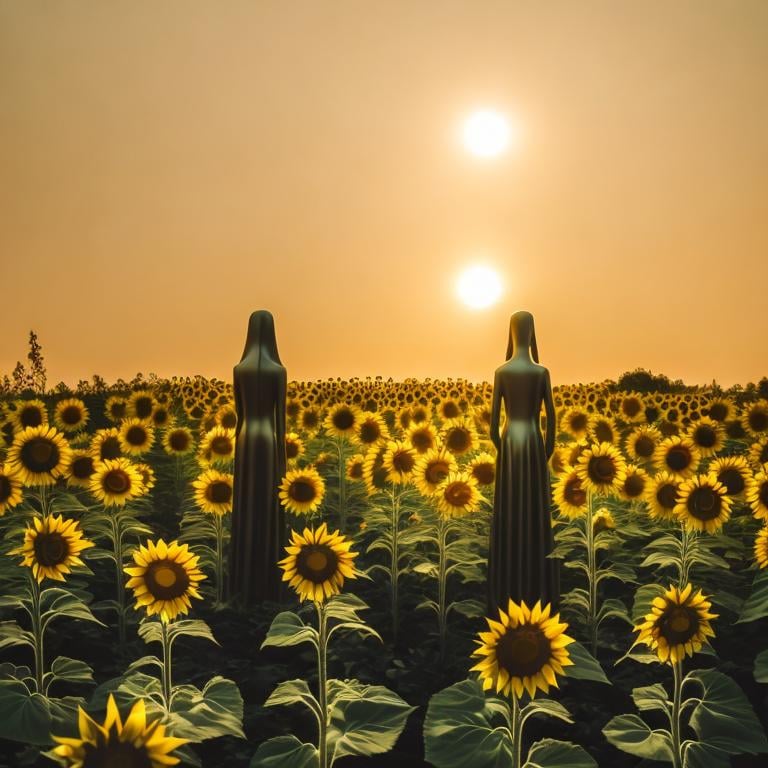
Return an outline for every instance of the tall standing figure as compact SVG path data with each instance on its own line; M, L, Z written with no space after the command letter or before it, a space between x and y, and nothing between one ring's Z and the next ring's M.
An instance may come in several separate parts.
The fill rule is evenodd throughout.
M232 523L229 559L229 596L243 607L253 606L266 600L278 602L282 594L281 573L276 562L284 556L283 548L286 542L284 513L278 497L278 489L286 470L285 415L287 373L279 358L272 314L261 310L251 313L245 349L240 363L234 367L234 394L237 416Z
M497 450L496 480L493 518L489 543L488 604L489 615L494 615L498 607L505 607L509 598L533 606L538 599L556 608L559 601L559 583L558 560L547 557L553 546L550 509L551 494L547 462L554 450L555 418L549 371L539 364L533 317L529 312L521 311L512 315L506 361L495 373L490 431ZM540 418L543 403L546 415L546 440L542 438ZM500 420L502 403L507 420L500 435Z

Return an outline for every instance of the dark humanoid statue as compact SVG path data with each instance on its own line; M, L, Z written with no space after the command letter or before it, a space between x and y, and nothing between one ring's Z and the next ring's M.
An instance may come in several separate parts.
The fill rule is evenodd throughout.
M278 602L283 594L280 570L276 562L283 557L286 538L284 513L278 497L278 489L286 470L285 416L287 373L279 358L272 314L261 309L250 316L247 339L242 359L234 368L234 394L237 417L232 524L229 558L229 595L243 607L256 605L266 600Z
M551 493L547 462L554 450L555 418L549 371L539 364L533 318L529 312L521 311L512 315L506 362L495 371L490 433L497 450L496 479L493 517L489 546L488 583L488 615L494 615L499 607L506 608L509 597L519 603L522 599L531 607L539 600L544 604L550 602L555 610L559 601L559 581L558 560L547 557L553 546L550 509ZM546 440L542 439L540 420L542 402L546 413ZM500 434L500 418L502 404L507 419Z

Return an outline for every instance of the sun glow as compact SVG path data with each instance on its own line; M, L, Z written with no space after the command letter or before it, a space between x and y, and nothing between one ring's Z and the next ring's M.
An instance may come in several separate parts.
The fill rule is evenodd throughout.
M505 116L493 110L486 110L475 111L463 122L462 137L465 148L472 154L479 157L495 157L506 151L510 144L511 132L509 121Z
M473 309L484 309L496 303L502 294L502 286L500 278L497 272L489 267L477 265L466 269L459 275L456 285L457 294L464 304Z

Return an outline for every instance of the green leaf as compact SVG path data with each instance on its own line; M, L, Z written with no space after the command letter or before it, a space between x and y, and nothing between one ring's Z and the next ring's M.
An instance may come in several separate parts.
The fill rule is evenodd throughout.
M63 656L59 656L52 662L50 671L45 676L45 689L46 695L50 685L57 680L80 683L94 683L92 668L83 661L70 658Z
M621 600L613 598L609 598L604 600L597 614L597 623L598 625L608 618L617 618L622 620L631 625L632 623L627 608Z
M337 696L331 711L328 733L328 750L331 765L338 759L346 755L361 755L366 756L383 753L392 749L404 727L409 714L415 710L395 693L383 686L376 685L370 686L346 680L351 689L342 696ZM357 698L352 698L352 684L356 689Z
M304 624L300 617L293 612L287 611L280 613L274 618L261 648L272 646L281 647L297 645L306 642L310 642L316 646L318 645L318 633L312 626Z
M319 704L310 690L306 682L302 678L293 680L281 682L275 689L265 702L264 706L290 705L296 703L300 703L307 707L314 713L319 715L320 711Z
M671 736L667 730L651 730L647 724L636 714L628 714L613 717L602 730L607 740L614 746L632 755L667 762L672 762L673 756Z
M741 614L736 623L742 623L751 622L768 616L768 568L759 570L754 579L751 592L749 596L743 604Z
M438 768L487 768L511 765L513 760L513 747L509 725L509 705L496 697L486 696L478 680L470 679L455 684L433 695L429 702L424 727L425 759Z
M358 611L368 610L369 606L361 599L352 593L341 593L330 598L327 602L325 608L325 613L327 618L345 622L361 622Z
M695 704L690 714L690 724L702 742L732 754L750 753L754 754L768 751L768 743L759 721L740 687L729 677L713 669L693 671L686 676L684 684L689 680L698 682L703 688L702 700Z
M13 620L0 622L0 649L20 645L27 645L34 648L34 637L31 632L24 630Z
M731 762L726 752L700 742L690 742L685 746L683 768L730 768Z
M529 751L527 760L522 768L597 768L597 763L581 746L566 742L549 739L542 739L534 744Z
M637 707L640 711L655 710L660 710L668 713L671 709L667 692L662 684L656 683L651 685L634 688L632 692L632 697Z
M57 588L50 588L43 591L41 597L41 606L45 608L41 616L41 621L43 629L55 618L66 616L71 618L93 622L105 627L107 626L97 619L86 604L76 594Z
M232 681L216 675L204 687L202 691L190 685L175 686L171 696L170 730L172 734L196 742L227 735L231 735L245 738L242 728L243 710L243 701L237 685Z
M14 680L0 680L0 738L38 746L52 744L51 732L57 735L72 735L72 727L77 721L77 706L85 700L80 698L70 697L51 699L39 693L31 693L22 682Z
M531 701L521 710L521 717L524 722L528 717L538 714L542 714L547 716L556 717L571 724L573 720L567 709L561 704L555 700L544 698L539 698Z
M563 668L567 677L585 680L590 680L607 684L611 684L598 661L593 657L581 643L574 641L565 647L575 665Z
M656 597L664 594L665 588L661 585L656 583L641 586L636 591L631 616L633 624L637 624L650 612L653 600Z
M248 768L287 768L319 768L319 754L314 745L300 742L294 735L275 737L261 743L251 760Z
M470 598L450 603L446 608L446 616L453 610L468 618L484 617L487 609L485 603L479 600Z
M153 666L162 669L163 665L162 661L157 656L151 655L146 655L130 663L125 673L131 673L146 666Z
M755 660L754 667L754 676L757 682L768 683L768 650L764 650L758 654Z

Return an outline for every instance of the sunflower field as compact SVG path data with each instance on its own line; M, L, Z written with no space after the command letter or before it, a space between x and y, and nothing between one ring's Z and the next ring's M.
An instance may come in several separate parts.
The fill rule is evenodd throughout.
M432 765L438 768L573 768L671 765L675 768L768 766L768 401L756 390L627 391L612 383L555 387L558 443L551 461L552 519L561 579L561 603L486 607L486 562L494 493L495 452L489 436L491 385L458 380L341 379L290 383L286 407L288 468L278 492L289 523L280 568L287 598L243 613L227 602L226 581L237 420L230 384L200 377L142 380L108 386L100 381L54 392L6 391L0 397L0 766L275 768Z

